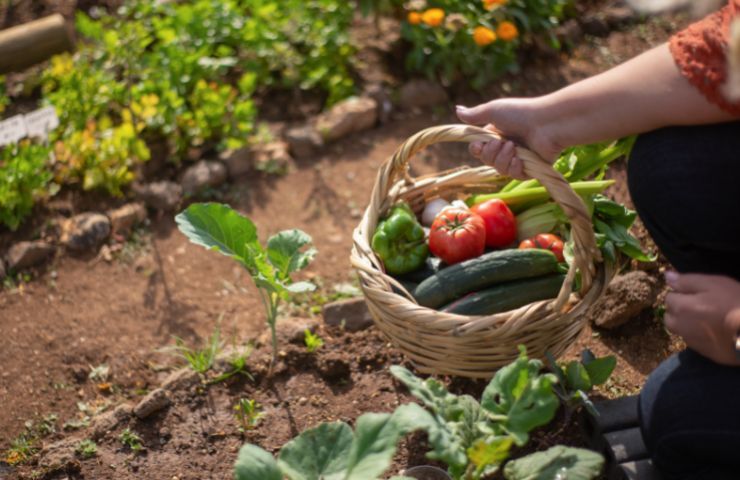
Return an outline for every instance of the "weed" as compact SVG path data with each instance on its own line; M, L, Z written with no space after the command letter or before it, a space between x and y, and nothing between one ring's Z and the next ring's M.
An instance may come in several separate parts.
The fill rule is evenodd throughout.
M309 353L313 353L324 345L323 341L318 335L311 332L309 328L304 331L304 340L306 349Z
M189 367L198 373L204 374L212 368L216 357L222 349L222 343L220 339L220 331L217 326L204 348L200 349L187 347L183 339L175 336L176 345L165 349L165 351L174 352L174 354L185 360Z
M144 448L140 437L136 433L132 431L127 427L119 436L119 440L124 446L129 448L132 452L137 453Z
M256 427L263 415L261 407L254 399L240 399L238 404L234 406L235 416L240 425L240 431L243 432L250 430Z
M27 461L37 450L34 439L28 436L27 433L23 433L10 442L10 447L6 453L5 460L9 465L16 465Z
M245 376L251 380L253 380L253 376L247 371L247 362L252 350L250 345L245 351L236 354L228 360L230 369L222 374L210 380L208 383L213 384L224 381L236 375L241 375Z
M91 458L95 456L97 452L97 446L95 442L89 439L84 439L78 443L75 452L83 458L87 459Z
M93 381L106 382L110 374L110 367L106 364L101 364L94 367L90 364L90 373L88 374L88 378Z

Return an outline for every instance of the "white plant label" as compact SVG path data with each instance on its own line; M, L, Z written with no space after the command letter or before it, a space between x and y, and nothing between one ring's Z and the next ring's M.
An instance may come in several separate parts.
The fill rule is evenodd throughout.
M27 128L23 115L16 115L0 122L0 146L2 146L17 142L27 135Z
M49 132L53 130L59 126L59 119L54 108L50 106L32 112L25 115L25 119L27 130L27 135L30 137L39 137L43 139L47 137Z

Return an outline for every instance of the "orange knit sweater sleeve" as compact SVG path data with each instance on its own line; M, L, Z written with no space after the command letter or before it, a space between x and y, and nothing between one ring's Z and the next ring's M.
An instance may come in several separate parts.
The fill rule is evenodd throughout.
M695 23L671 37L669 42L670 50L681 73L693 85L701 91L709 101L719 106L724 110L736 115L740 115L740 102L733 103L727 100L721 92L721 86L725 83L727 76L727 51L730 25L731 21L740 11L740 0L730 0L727 6Z

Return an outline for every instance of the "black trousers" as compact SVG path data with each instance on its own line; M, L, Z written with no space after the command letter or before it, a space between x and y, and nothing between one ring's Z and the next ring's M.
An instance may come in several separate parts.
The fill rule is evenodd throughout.
M642 221L664 255L679 272L706 273L724 275L740 280L740 121L707 126L665 128L638 137L628 165L628 180L631 195ZM666 360L651 374L640 395L639 410L643 435L654 462L665 480L681 479L702 480L740 480L740 368L720 366L689 349Z

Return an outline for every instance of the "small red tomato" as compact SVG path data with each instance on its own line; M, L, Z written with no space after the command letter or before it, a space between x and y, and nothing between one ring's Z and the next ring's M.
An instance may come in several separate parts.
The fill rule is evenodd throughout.
M486 236L486 245L489 247L498 248L507 246L516 240L517 231L516 228L516 220L514 215L505 202L499 199L492 199L485 202L475 205L471 210L481 216L485 222Z
M478 215L466 209L457 207L447 207L439 213L432 224L429 239L429 246L431 253L437 256L449 265L479 256L485 251L485 227L483 219Z
M559 263L564 261L563 249L564 247L563 241L557 236L553 234L546 233L544 234L539 234L529 239L524 240L520 243L518 248L521 249L537 248L542 249L549 250L554 253Z

